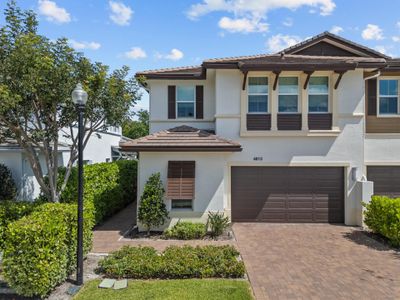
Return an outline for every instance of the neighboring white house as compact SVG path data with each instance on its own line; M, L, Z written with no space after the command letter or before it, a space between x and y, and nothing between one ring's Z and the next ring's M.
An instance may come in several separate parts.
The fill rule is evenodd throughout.
M322 222L354 225L362 223L362 200L368 200L372 192L372 180L377 194L400 195L400 104L399 99L400 61L332 34L326 32L276 54L205 60L201 66L138 72L137 76L146 76L146 88L150 94L150 135L121 145L122 149L139 152L138 198L142 193L146 181L151 174L160 172L166 191L166 203L173 223L180 219L205 220L208 211L223 211L236 222Z
M40 187L36 180L32 170L30 164L23 151L18 145L12 144L0 144L0 163L4 164L10 168L17 186L19 199L32 201L40 194ZM126 140L122 135L122 129L119 127L110 127L107 132L96 132L92 134L84 151L84 162L88 164L104 162L110 162L121 158L121 154L119 146L120 142ZM68 139L60 131L59 166L66 166L69 159L69 152ZM43 168L45 169L44 157L41 158Z

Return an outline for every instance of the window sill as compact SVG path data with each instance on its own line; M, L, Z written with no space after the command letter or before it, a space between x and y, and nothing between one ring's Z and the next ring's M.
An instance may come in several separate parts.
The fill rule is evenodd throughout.
M338 129L334 129L332 130L272 130L266 131L241 131L240 136L243 137L334 137L338 136L342 131Z
M379 114L378 113L377 118L400 118L400 114Z
M366 133L365 136L366 139L400 139L400 133Z

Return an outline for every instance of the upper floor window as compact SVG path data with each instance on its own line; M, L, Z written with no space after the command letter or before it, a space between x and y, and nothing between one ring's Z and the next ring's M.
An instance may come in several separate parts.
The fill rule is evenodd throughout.
M309 112L316 113L327 113L329 109L329 80L327 76L322 77L311 77L309 81L308 93L309 101Z
M180 118L193 118L195 115L195 87L193 86L177 86L176 97L176 103L177 117Z
M268 113L268 77L249 77L248 82L248 113Z
M379 114L399 114L399 103L398 99L399 97L398 80L394 79L379 79Z
M279 77L279 90L278 103L279 101L278 110L281 113L298 113L298 96L299 92L298 83L298 77Z

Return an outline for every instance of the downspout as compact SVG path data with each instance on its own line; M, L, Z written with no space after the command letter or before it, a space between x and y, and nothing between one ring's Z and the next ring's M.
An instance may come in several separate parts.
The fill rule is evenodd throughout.
M362 176L361 181L366 181L368 180L366 175L364 174L365 170L365 147L366 129L366 118L364 118L364 130L363 128L364 134L363 132L364 137L363 154L363 163L364 167L363 174ZM376 70L377 73L372 75L365 78L364 77L364 82L368 81L366 80L374 79L380 76L381 74L381 70L379 69ZM364 112L365 110L365 103L364 105Z
M365 81L379 77L381 75L381 71L378 69L376 74L374 74L368 77L364 78L364 82Z

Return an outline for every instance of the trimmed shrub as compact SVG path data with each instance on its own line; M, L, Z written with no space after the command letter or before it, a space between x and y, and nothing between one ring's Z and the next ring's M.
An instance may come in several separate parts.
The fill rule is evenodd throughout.
M149 177L145 185L143 193L140 200L140 205L138 211L138 220L143 224L147 231L148 236L150 233L150 229L153 227L157 227L163 225L168 217L168 212L165 204L163 200L165 191L162 182L160 178L160 173L155 173Z
M5 235L9 224L31 213L37 205L37 204L30 202L3 201L0 204L0 251L3 249L5 241Z
M100 270L111 277L122 278L139 278L146 279L155 278L156 274L162 269L161 264L161 258L153 247L135 247L123 246L121 249L111 254L99 263Z
M123 160L110 163L101 163L84 166L84 197L85 205L92 209L93 206L95 213L95 220L96 224L100 223L117 212L136 199L136 191L137 161L132 161ZM75 166L72 171L67 185L61 196L61 202L70 203L76 203L77 199L78 175L77 169ZM65 173L65 168L60 168L60 183Z
M240 278L244 276L245 270L243 262L237 259L239 252L232 246L208 246L200 247L182 246L184 247L171 246L165 249L162 253L158 254L154 248L148 247L134 247L124 246L122 249L111 254L99 263L99 270L107 276L117 278L125 278L148 279L152 278L165 279L194 278Z
M374 232L382 235L389 239L390 243L394 246L400 246L400 198L396 199L392 199L385 196L373 196L369 204L363 204L366 208L365 215L365 224Z
M201 223L183 222L177 222L179 223L175 224L172 228L165 230L164 235L167 239L177 239L184 240L199 239L203 238L206 234L206 228L205 224Z
M3 164L0 164L0 201L9 200L14 200L16 196L17 191L15 183L12 177L12 174L9 168Z
M224 213L214 212L210 211L208 215L207 225L206 226L210 231L210 235L215 238L223 234L224 232L228 227L230 223L229 218L224 215Z
M77 213L77 205L54 203L48 203L40 206L32 213L10 224L7 229L4 247L3 268L3 274L8 284L19 294L25 296L35 296L44 297L57 285L64 281L70 272L75 269L76 261ZM90 250L92 243L93 212L89 210L85 210L84 215L84 253L86 254Z

